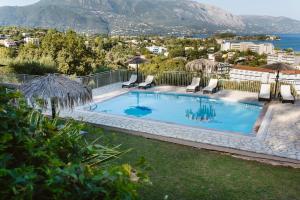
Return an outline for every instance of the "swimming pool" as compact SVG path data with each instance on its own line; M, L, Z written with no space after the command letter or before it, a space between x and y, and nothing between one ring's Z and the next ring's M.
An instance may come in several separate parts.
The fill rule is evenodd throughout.
M135 91L126 93L103 102L97 103L90 111L133 117L183 125L217 130L229 132L235 132L247 135L251 135L256 121L258 118L262 110L262 106L259 105L227 101L200 96L166 93L145 92Z

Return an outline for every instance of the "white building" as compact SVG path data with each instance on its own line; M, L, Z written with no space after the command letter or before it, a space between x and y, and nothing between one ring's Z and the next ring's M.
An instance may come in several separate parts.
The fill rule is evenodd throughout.
M217 44L221 44L225 41L223 39L216 39Z
M203 46L199 46L198 50L201 51L205 49L205 47Z
M137 65L135 64L128 64L128 68L131 69L136 69Z
M11 40L4 40L4 46L8 48L15 47L17 46L15 42Z
M29 43L33 44L37 46L39 46L40 42L39 38L35 38L27 37L23 39L25 40L24 41L27 45Z
M208 60L214 61L215 63L215 54L208 54Z
M28 33L25 32L21 34L23 35L21 36L26 37L28 37L32 34Z
M131 44L136 45L140 44L140 42L134 39L125 41L127 43Z
M151 53L158 54L165 54L163 53L167 52L167 48L163 47L155 46L149 46L151 47L146 47Z
M223 42L221 45L221 51L230 51L231 49L231 42Z
M268 55L267 59L267 63L269 64L280 63L278 62L282 63L291 64L291 65L295 64L296 60L296 59L294 54L290 54L283 52L279 52L275 54Z
M249 50L253 52L255 52L261 55L262 54L273 54L274 52L274 46L272 43L268 43L256 44L252 42L241 42L237 43L229 42L223 42L221 45L221 51L228 51L232 50L237 51L241 51L241 52Z
M194 50L194 47L185 47L185 51L192 50Z

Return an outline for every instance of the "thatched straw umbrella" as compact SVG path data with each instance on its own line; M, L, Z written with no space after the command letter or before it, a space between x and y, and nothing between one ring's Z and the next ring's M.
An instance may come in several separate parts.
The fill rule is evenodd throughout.
M140 56L136 56L132 58L125 63L130 64L136 64L137 76L137 83L139 83L139 64L142 64L146 62L147 60L143 58Z
M51 103L52 113L52 117L55 118L56 112L56 107L65 108L72 108L76 105L84 104L92 101L92 91L90 88L86 87L75 81L71 80L65 76L59 75L49 74L49 75L37 78L20 86L20 89L25 96L30 102L30 103L34 103L35 99L40 99L44 100L44 106L47 106L49 100Z
M275 88L275 96L277 92L278 83L279 81L279 77L280 71L287 70L294 70L296 69L291 66L287 64L281 63L273 63L275 64L271 64L263 66L262 68L270 69L276 71L277 73L275 83L276 81Z
M204 73L210 73L217 70L217 67L219 63L217 62L212 61L207 59L196 59L198 60L194 60L186 64L186 69L189 71L200 71Z

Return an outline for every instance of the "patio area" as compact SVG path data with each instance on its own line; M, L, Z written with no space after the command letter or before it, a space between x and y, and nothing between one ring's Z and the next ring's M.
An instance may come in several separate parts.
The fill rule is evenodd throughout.
M112 129L146 137L195 147L208 149L257 158L300 164L300 104L283 104L274 102L269 105L256 136L248 136L205 129L172 124L160 122L114 115L103 113L90 112L85 110L80 106L72 111L63 111L59 114L63 117L69 117L87 122L104 127L108 127ZM135 89L121 89L121 83L116 83L93 90L94 102L100 102ZM227 90L223 90L209 96L215 98L220 98L225 100L245 102L257 102L257 93L253 93ZM185 93L185 87L165 86L160 86L149 89L151 91ZM195 94L203 95L201 91Z

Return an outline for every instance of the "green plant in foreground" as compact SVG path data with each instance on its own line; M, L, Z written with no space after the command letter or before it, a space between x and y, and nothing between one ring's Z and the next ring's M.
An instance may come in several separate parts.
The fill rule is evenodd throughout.
M91 143L87 142L80 131L86 129L85 125L71 121L62 123L57 120L52 120L45 117L39 112L28 108L24 101L18 93L12 93L6 94L4 88L0 89L0 195L1 199L137 199L137 191L138 186L148 180L146 175L126 164L122 165L114 165L107 161L117 158L122 153L117 148L111 148L101 145L98 139Z

